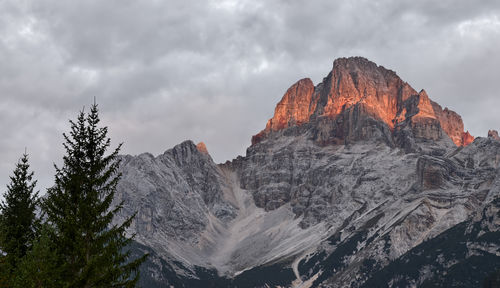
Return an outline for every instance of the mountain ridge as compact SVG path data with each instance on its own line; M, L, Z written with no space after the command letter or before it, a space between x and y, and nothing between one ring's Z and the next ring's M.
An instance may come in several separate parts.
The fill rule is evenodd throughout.
M417 259L411 252L426 248L425 243L443 234L463 230L458 225L470 221L487 208L496 213L500 189L500 143L497 132L490 130L487 138L479 137L470 142L459 115L430 100L425 90L417 92L393 72L363 58L342 58L334 62L334 69L315 87L310 79L302 79L289 88L276 108L277 112L247 150L245 154L223 164L215 164L204 145L187 140L157 156L146 153L136 156L122 155L120 170L123 176L117 186L116 203L123 201L124 208L116 221L138 212L128 233L135 233L138 247L154 252L154 261L149 263L143 273L150 283L158 283L159 287L173 285L186 287L359 287L371 281L382 281L402 256ZM495 234L498 227L497 218L482 220L478 233L464 235L463 256L445 255L450 267L457 263L468 263L468 255L480 253L487 259L499 259L495 251L500 251L500 241L491 240L487 246L480 246L481 233ZM426 270L424 279L448 279L438 272ZM410 284L421 280L408 278Z

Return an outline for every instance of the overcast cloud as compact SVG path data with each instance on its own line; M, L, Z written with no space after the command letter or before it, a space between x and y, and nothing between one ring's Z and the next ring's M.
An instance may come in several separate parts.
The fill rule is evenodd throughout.
M73 119L82 107L91 104L95 95L100 106L103 123L109 126L113 143L125 142L122 153L139 154L146 151L157 155L186 139L205 142L215 162L222 162L244 154L252 136L262 129L284 92L298 79L310 77L316 85L330 71L334 58L360 55L395 71L418 91L424 87L432 99L462 114L466 127L474 136L484 136L490 128L500 129L498 84L500 64L500 1L403 1L397 0L375 1L278 1L253 0L195 1L188 0L168 1L62 1L58 0L30 1L0 1L0 192L4 190L15 163L27 147L42 193L52 182L54 171L52 164L62 162L62 133L69 130L68 119Z

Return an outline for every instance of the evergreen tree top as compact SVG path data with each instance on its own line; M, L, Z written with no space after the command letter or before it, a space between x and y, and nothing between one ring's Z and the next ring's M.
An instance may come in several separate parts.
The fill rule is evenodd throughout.
M36 182L33 178L35 173L30 170L29 159L27 153L24 153L22 157L16 165L12 176L10 176L10 182L7 186L7 191L4 196L5 198L0 205L0 248L6 255L6 262L9 266L9 269L15 269L20 259L26 255L30 248L36 232L35 226L38 222L36 218L36 207L38 203L38 192L34 192Z
M63 133L65 153L62 167L56 167L55 185L48 190L48 196L42 207L49 223L53 228L50 237L54 243L63 259L61 263L68 287L133 287L138 279L136 272L140 264L144 261L144 257L134 260L128 260L130 253L124 250L131 243L132 239L126 236L126 229L131 225L134 215L120 224L113 223L114 216L122 209L122 203L112 205L117 185L121 175L118 171L119 163L117 158L121 144L110 153L106 153L110 146L111 140L107 136L108 128L100 125L98 106L95 103L87 114L82 110L75 121L70 120L70 134Z
M26 151L18 161L12 175L10 177L10 182L7 186L7 191L4 195L4 200L0 205L0 209L5 209L9 203L15 203L21 201L20 197L37 198L38 192L34 193L33 192L36 185L37 181L33 179L34 175L33 171L29 171L30 166L29 163L29 157Z

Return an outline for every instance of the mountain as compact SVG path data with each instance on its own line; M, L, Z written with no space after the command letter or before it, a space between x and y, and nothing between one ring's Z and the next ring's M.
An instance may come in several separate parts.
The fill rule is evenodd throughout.
M465 146L471 143L474 138L468 132L464 132L464 127L461 117L456 113L446 108L443 110L440 105L430 100L426 92L422 90L418 93L409 85L398 77L395 73L368 60L360 57L337 59L334 63L333 71L315 88L310 78L302 79L290 87L276 107L274 117L269 120L264 130L252 138L252 144L258 143L271 132L285 129L294 126L300 126L305 124L319 128L314 139L320 143L342 143L376 138L380 138L393 147L396 140L404 141L400 135L406 129L411 129L415 137L438 140L443 138L442 131L458 146ZM399 137L391 137L390 132L395 130Z
M134 252L148 251L151 255L142 272L143 287L333 287L427 287L439 282L443 286L468 287L480 285L500 268L499 208L500 174L500 144L498 133L490 131L487 138L475 138L465 131L461 117L456 113L432 101L424 90L417 92L394 72L360 57L335 59L332 71L316 86L307 78L297 82L287 90L264 129L254 136L246 154L223 164L214 163L205 145L186 141L156 157L147 153L136 156L121 155L121 179L115 201L125 203L117 222L138 211L129 233L137 234Z

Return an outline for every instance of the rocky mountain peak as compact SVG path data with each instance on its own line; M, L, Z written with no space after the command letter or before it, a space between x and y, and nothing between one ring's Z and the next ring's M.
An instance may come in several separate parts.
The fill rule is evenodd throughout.
M207 148L204 142L199 142L196 146L197 150L201 153L204 154L209 155Z
M355 56L357 57L344 57L335 59L333 63L332 73L340 75L343 73L355 74L358 73L373 79L377 79L380 80L384 78L388 79L391 78L399 78L395 72L377 64L363 57Z
M285 129L291 126L301 125L308 122L316 107L317 99L312 99L315 87L311 79L305 78L298 81L289 88L276 106L274 116L270 119L268 121L265 129L258 134L252 137L252 145L260 142L261 138L270 132Z
M424 89L418 92L405 82L393 71L378 65L363 57L336 58L332 70L316 87L309 78L301 79L290 87L276 106L274 115L267 123L266 128L252 138L252 145L259 143L271 134L293 127L306 126L302 131L313 131L314 137L321 143L340 143L348 141L364 140L383 137L384 141L390 143L394 142L395 133L402 130L411 130L412 137L437 140L446 135L458 146L465 146L472 142L475 138L465 131L461 116L445 107L444 111L440 105L432 101Z
M276 107L274 117L267 122L266 130L278 130L286 128L293 125L300 125L309 121L309 118L314 111L315 106L312 97L314 90L314 83L308 78L300 80L290 87Z
M209 161L213 161L208 153L203 152L201 148L194 144L194 142L190 140L187 140L183 142L166 151L163 155L167 157L171 157L179 165L190 165L194 163L199 163L195 165Z
M316 111L322 116L334 118L351 107L359 103L367 107L382 120L392 127L393 123L392 121L398 111L397 103L400 96L401 98L399 102L406 100L410 95L418 94L410 87L402 87L407 85L394 72L376 64L362 57L353 57L349 58L340 58L334 61L332 72L323 80L323 88L320 94L320 102L322 107Z

